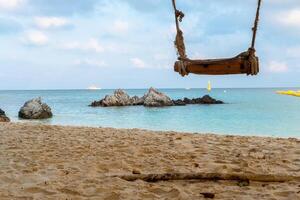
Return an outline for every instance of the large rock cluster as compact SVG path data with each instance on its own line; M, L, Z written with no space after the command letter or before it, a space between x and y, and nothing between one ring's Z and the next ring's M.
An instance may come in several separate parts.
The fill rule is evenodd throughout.
M51 109L47 104L43 103L42 102L41 98L35 98L37 99L33 99L26 102L23 107L22 106L19 112L19 117L23 119L44 119L51 118L53 115Z
M201 98L192 99L184 98L182 101L181 99L177 100L173 100L165 94L158 91L153 88L150 88L148 92L142 97L135 96L131 97L124 91L119 89L115 91L113 95L109 95L105 96L105 98L99 101L95 101L89 106L96 107L102 107L125 106L132 106L143 105L147 107L153 107L176 106L184 106L190 104L221 104L224 102L216 100L207 95Z
M1 109L0 110L0 122L10 122L10 119L6 116L5 112Z

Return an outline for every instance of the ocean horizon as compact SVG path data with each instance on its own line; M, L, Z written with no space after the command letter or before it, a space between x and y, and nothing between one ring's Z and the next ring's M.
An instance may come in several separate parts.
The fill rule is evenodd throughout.
M189 105L182 107L150 108L146 108L142 106L128 107L94 108L88 106L93 100L99 100L105 96L113 93L114 89L109 89L91 90L87 89L49 90L0 90L0 108L3 109L13 122L28 122L18 118L18 112L21 106L27 101L33 98L42 97L43 101L51 107L54 115L53 118L45 120L29 120L33 122L44 124L101 127L126 128L135 128L165 131L175 131L195 133L209 133L239 135L271 136L280 137L300 137L300 128L299 124L300 118L299 110L300 106L300 99L296 97L286 96L276 94L276 90L300 89L300 88L216 88L209 92L204 88L174 89L160 88L159 91L163 92L173 99L181 99L185 97L192 98L196 98L208 94L214 98L226 102L222 105ZM123 89L130 95L135 95L142 96L149 89Z

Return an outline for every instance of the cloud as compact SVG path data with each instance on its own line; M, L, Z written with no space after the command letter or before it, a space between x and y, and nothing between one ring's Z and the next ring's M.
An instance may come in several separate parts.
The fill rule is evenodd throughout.
M35 20L36 25L40 28L47 29L52 28L56 28L63 27L69 25L69 21L67 19L60 17L36 17Z
M147 67L146 66L146 65L144 61L139 58L132 58L130 59L131 63L135 66L134 67L142 69Z
M28 31L23 39L23 42L28 45L38 46L42 46L47 44L49 39L48 38L44 33L40 31L32 30L33 31Z
M30 10L34 11L33 12L45 15L54 15L67 16L79 14L82 14L90 12L94 10L98 2L99 4L99 0L28 0L30 5ZM12 0L8 0L6 1L10 1Z
M273 61L269 63L269 70L270 72L279 73L286 72L288 71L288 67L286 63L283 62Z
M79 60L75 60L74 63L75 65L86 66L102 67L105 67L106 65L106 63L105 62L101 60L89 59L83 59Z
M129 23L125 21L121 20L116 20L115 22L114 20L113 27L113 31L117 33L123 33L128 31L129 27Z
M300 9L293 9L291 10L283 12L281 15L279 15L277 20L282 24L287 26L292 27L300 28Z
M0 10L13 10L20 7L21 5L25 3L25 0L0 0Z
M98 40L94 38L90 38L86 43L76 42L66 43L68 44L63 45L62 49L73 50L90 51L97 52L95 53L100 53L104 51L104 47L100 44Z
M300 58L300 46L295 46L297 47L291 47L287 48L287 49L286 51L288 56L292 58L296 58L296 59Z

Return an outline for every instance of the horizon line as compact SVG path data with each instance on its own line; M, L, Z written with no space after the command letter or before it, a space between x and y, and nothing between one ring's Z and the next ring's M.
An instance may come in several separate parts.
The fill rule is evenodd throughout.
M96 89L80 88L74 89L76 88L57 89L0 89L0 91L50 91L55 91L74 90L89 90L93 91L108 90L115 90L119 89L128 90L147 90L152 87L148 87L150 88L104 88ZM296 88L300 88L300 86L298 87L293 86L289 87L285 87L279 86L281 87L216 87L212 89L276 89L287 88L291 88L295 89ZM207 89L204 87L199 88L195 87L189 87L175 88L159 87L155 89Z

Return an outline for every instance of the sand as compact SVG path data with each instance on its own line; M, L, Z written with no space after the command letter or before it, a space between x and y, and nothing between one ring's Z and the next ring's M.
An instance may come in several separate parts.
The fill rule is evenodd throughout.
M0 123L0 199L107 199L111 200L116 199L205 199L203 193L210 193L214 195L214 199L257 199L276 199L295 200L300 199L300 140L292 139L228 136L221 136L209 134L189 134L170 132L157 132L134 129L130 130L103 128L69 127L8 123ZM282 182L247 181L225 180L175 180L152 182L148 182L140 180L128 181L114 176L138 174L150 174L153 173L161 174L168 173L175 173L204 174L211 173L241 175L252 177L259 177L263 175L271 177L283 177Z

